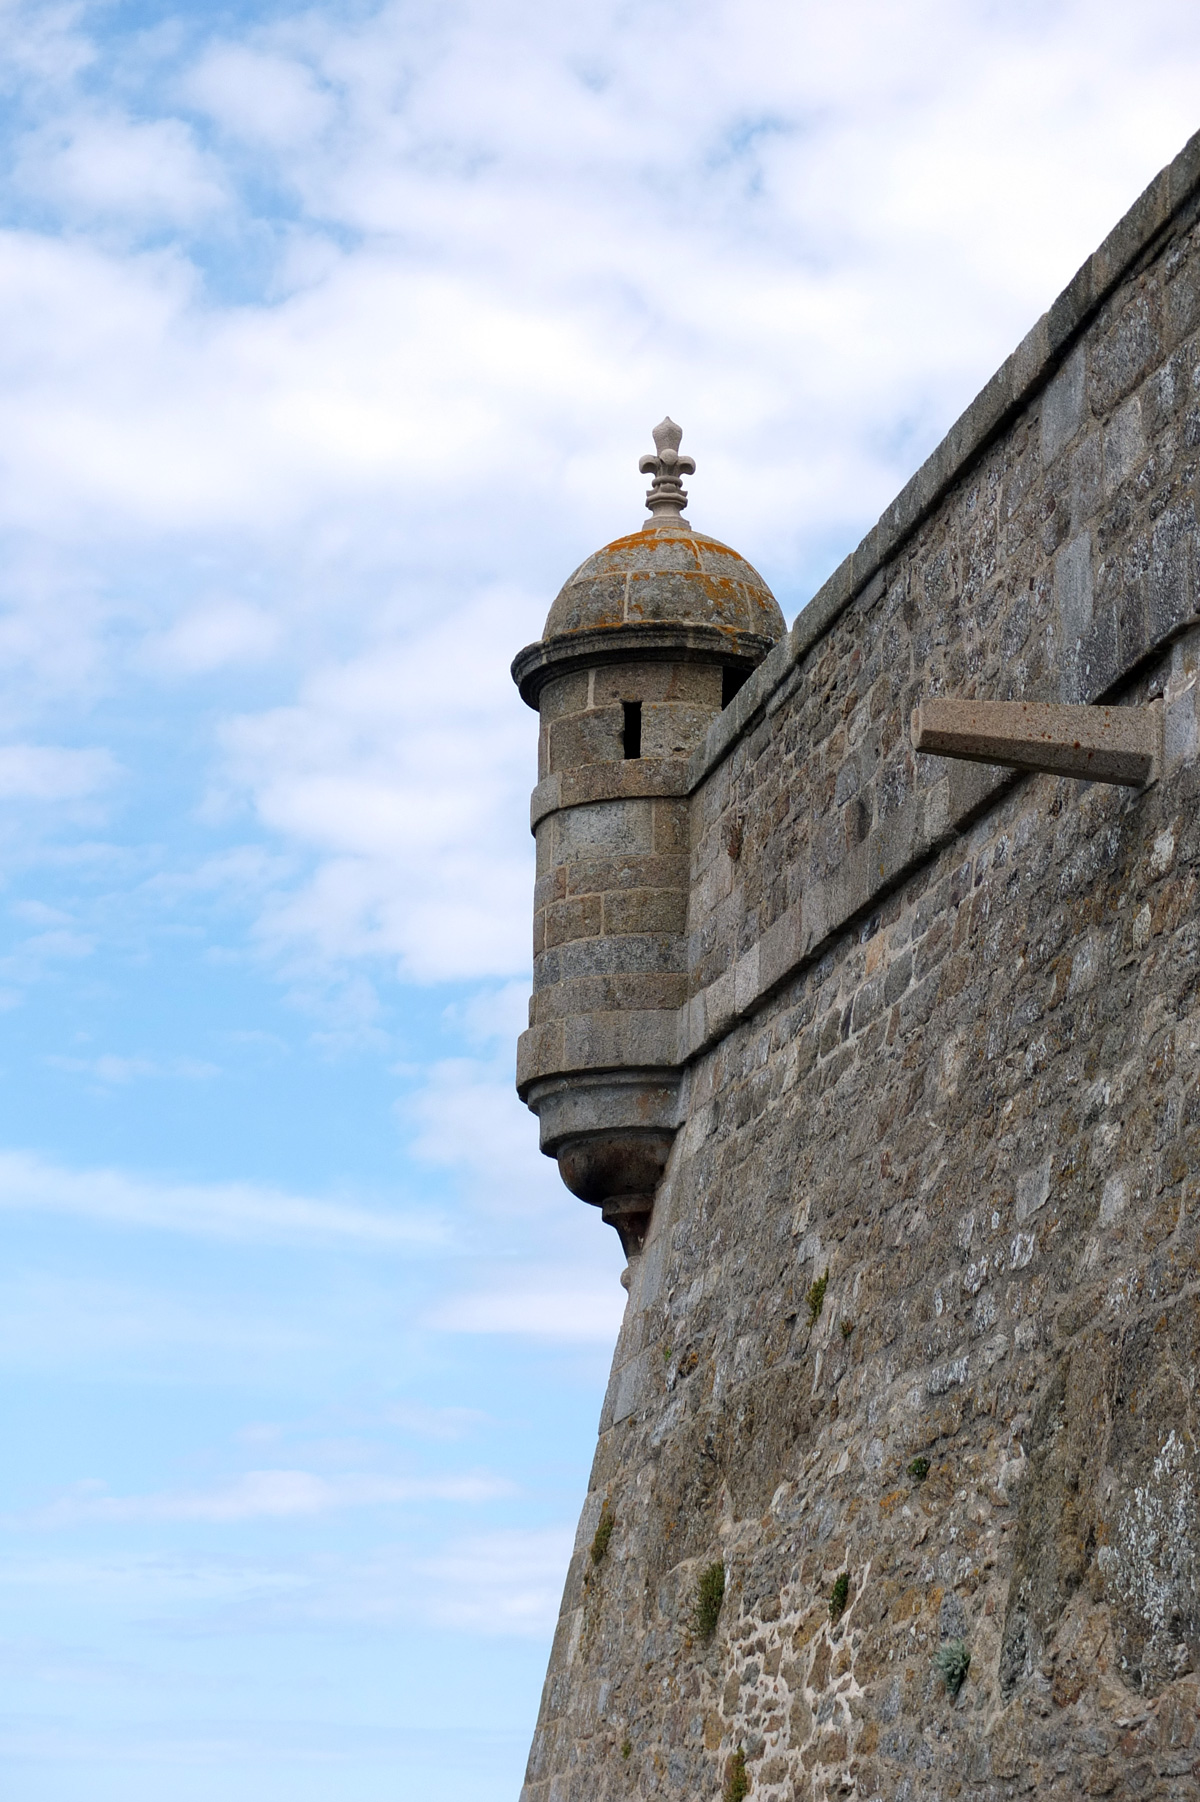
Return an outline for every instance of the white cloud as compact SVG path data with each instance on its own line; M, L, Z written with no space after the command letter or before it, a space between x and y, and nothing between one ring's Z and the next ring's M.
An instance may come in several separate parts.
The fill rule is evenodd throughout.
M102 748L71 749L41 745L0 744L0 800L35 800L41 802L72 801L88 797L110 785L118 775L118 766L110 753Z
M882 421L979 376L979 351L1005 347L1014 311L1038 303L1190 126L1197 29L1176 5L1147 6L1137 31L1116 10L1061 8L1033 20L942 2L904 12L862 0L831 18L759 4L711 8L671 35L649 13L618 28L611 5L548 29L542 7L467 5L417 25L409 8L385 6L352 24L311 18L206 47L181 83L234 130L280 148L279 173L301 182L314 234L364 233L362 242L270 307L197 308L198 291L163 262L94 257L84 245L58 246L60 290L45 322L66 307L87 344L122 295L122 409L104 411L104 370L93 362L70 392L78 443L97 431L134 455L58 469L70 513L94 481L133 518L188 523L200 508L235 525L301 517L336 491L342 505L373 508L386 490L429 531L462 517L465 504L509 537L488 491L553 495L578 512L583 475L604 468L605 508L585 504L581 520L613 519L622 495L636 518L636 490L622 479L665 387L683 399L713 486L777 542L784 498L789 541L807 497L843 520L863 507L856 481L884 500L897 467L871 443ZM168 116L128 128L136 168L169 173L179 156L148 134L185 132L185 122ZM1056 155L1074 185L1068 243L1057 184L1040 179ZM770 457L755 460L751 448L765 425L774 428ZM336 90L345 127L322 137ZM1165 64L1152 48L1162 27L1176 32ZM1119 80L1125 104L1108 110L1103 97ZM51 383L52 421L66 423Z
M239 1295L198 1296L159 1284L72 1277L54 1266L39 1268L14 1252L0 1281L0 1361L9 1376L86 1370L91 1381L101 1369L141 1384L169 1384L183 1375L190 1382L200 1370L206 1379L242 1384L250 1373L271 1371L290 1381L316 1358L326 1367L336 1353L339 1328L312 1313L298 1318L296 1309L282 1316L279 1304L247 1307Z
M225 731L230 783L250 796L262 825L317 862L306 884L276 892L263 908L262 937L275 948L335 961L366 956L397 959L404 975L423 980L481 976L526 965L532 857L524 801L533 736L506 681L505 597L489 595L413 633L404 649L382 648L326 670L308 682L294 706L230 722Z
M61 1590L90 1601L113 1601L139 1608L187 1604L225 1604L302 1589L306 1580L300 1572L264 1567L247 1561L185 1560L137 1552L109 1557L11 1558L0 1563L0 1588Z
M247 1182L181 1183L133 1176L115 1169L68 1170L25 1152L0 1152L0 1211L27 1211L71 1216L126 1227L144 1228L236 1242L271 1242L303 1245L342 1244L413 1250L445 1243L445 1229L428 1213L364 1207L355 1203L314 1199Z
M555 1527L543 1529L510 1529L470 1537L417 1564L417 1572L433 1583L427 1606L434 1622L488 1636L546 1636L554 1627L573 1542L571 1529Z
M442 1441L458 1440L477 1429L487 1418L481 1410L456 1406L430 1407L415 1400L390 1405L385 1412L388 1422L424 1438Z
M329 122L334 107L330 94L321 90L310 69L296 59L229 42L209 49L183 82L183 92L190 103L206 113L232 135L285 152L315 136Z
M219 1067L201 1060L178 1058L165 1060L113 1054L102 1054L91 1059L54 1055L47 1056L43 1061L49 1066L69 1073L85 1075L106 1086L124 1086L134 1081L149 1078L180 1079L192 1081L206 1080L221 1074Z
M33 935L20 942L12 951L0 959L0 973L8 980L22 984L34 983L58 965L91 957L96 949L96 940L92 936L67 927L57 927Z
M238 601L210 598L174 622L164 633L147 639L145 656L148 668L182 676L200 675L233 666L261 663L273 653L280 638L281 622L260 608L250 607Z
M509 1056L516 1037L528 1025L529 983L524 977L516 981L477 990L465 1002L453 1004L447 1009L447 1018L461 1025L470 1039L477 1044L498 1044L504 1056Z
M3 0L0 12L3 22L3 74L14 87L25 81L36 91L44 85L54 92L82 74L95 59L95 50L80 30L80 8L70 0L28 3L24 0Z
M40 1512L37 1518L44 1525L67 1525L83 1520L116 1522L183 1521L230 1524L259 1519L280 1519L316 1516L347 1508L389 1506L416 1501L481 1502L512 1493L512 1484L485 1473L438 1479L397 1478L368 1474L321 1475L299 1470L256 1470L213 1489L119 1497L109 1495L101 1483L83 1482Z
M488 1637L546 1637L553 1629L573 1542L573 1531L565 1526L499 1529L452 1540L433 1555L421 1556L406 1548L386 1549L364 1560L323 1556L314 1562L265 1565L255 1559L181 1559L142 1553L118 1556L11 1559L0 1564L0 1590L64 1591L92 1603L115 1602L127 1610L215 1615L238 1626L323 1621L387 1624L401 1621ZM136 1519L181 1519L235 1525L228 1516L157 1514ZM266 1513L251 1518L289 1518Z
M400 1623L488 1638L547 1638L554 1626L573 1541L572 1531L564 1526L490 1530L451 1541L429 1556L418 1553L408 1546L384 1547L368 1558L328 1558L306 1568L304 1584L248 1594L243 1619L278 1624L300 1620L384 1625Z
M491 1268L478 1293L461 1296L435 1317L437 1324L458 1332L488 1332L611 1343L620 1320L624 1297L617 1280L622 1261L617 1236L601 1222L599 1210L578 1200L562 1184L555 1161L540 1153L537 1120L515 1094L512 1043L506 1032L498 1057L442 1059L426 1066L422 1080L396 1104L397 1119L409 1130L408 1149L420 1161L456 1172L471 1214L463 1242L486 1246L499 1225L507 1244L536 1246L537 1263L488 1260ZM524 984L483 995L477 1017L488 1029L501 1026ZM458 1010L469 1022L475 1007Z
M438 1330L465 1334L511 1336L540 1340L613 1345L624 1311L625 1295L613 1275L590 1284L581 1270L532 1272L525 1268L519 1281L506 1288L494 1287L486 1291L452 1298L433 1313L429 1323Z
M214 169L195 144L188 126L174 118L141 122L118 116L76 116L59 129L51 128L27 138L19 151L15 178L20 187L75 214L132 218L141 226L164 221L189 225L226 203L228 196Z
M399 1106L400 1117L411 1119L418 1128L411 1142L415 1154L431 1163L458 1167L471 1177L507 1192L526 1190L528 1205L535 1206L537 1190L545 1190L552 1175L558 1183L555 1165L537 1150L537 1121L514 1093L512 1052L494 1063L465 1058L441 1060L431 1066L419 1092Z

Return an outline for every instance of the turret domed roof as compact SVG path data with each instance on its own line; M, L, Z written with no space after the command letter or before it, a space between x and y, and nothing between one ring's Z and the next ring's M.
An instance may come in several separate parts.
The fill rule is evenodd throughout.
M566 582L549 611L542 639L520 651L511 668L523 698L534 708L545 682L570 670L620 662L698 660L746 675L760 663L787 630L780 608L759 573L731 547L694 530L682 516L687 499L680 477L695 472L694 460L679 454L680 428L667 417L654 430L655 454L642 456L638 468L653 477L646 503L652 517L641 530L618 538L585 560Z
M760 574L743 557L721 542L691 529L681 519L662 523L651 520L644 529L616 539L586 559L568 579L551 607L544 629L543 639L585 630L643 624L673 624L715 627L777 641L786 630L779 606Z

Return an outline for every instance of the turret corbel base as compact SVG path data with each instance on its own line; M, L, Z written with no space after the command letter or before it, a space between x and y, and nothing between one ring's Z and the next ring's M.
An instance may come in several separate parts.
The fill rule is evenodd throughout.
M601 1208L603 1219L617 1231L628 1258L640 1253L650 1226L656 1192L667 1163L678 1120L679 1077L671 1071L635 1070L558 1076L534 1083L525 1098L539 1118L541 1150L556 1159L565 1186L582 1200Z

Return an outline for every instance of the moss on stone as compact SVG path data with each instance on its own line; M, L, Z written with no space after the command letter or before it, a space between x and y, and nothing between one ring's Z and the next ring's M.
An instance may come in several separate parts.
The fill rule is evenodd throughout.
M743 1802L750 1792L750 1782L746 1768L745 1750L739 1746L730 1759L723 1792L723 1802Z
M972 1655L963 1639L953 1639L942 1645L933 1658L934 1666L944 1681L947 1692L953 1697L957 1696L967 1675Z
M710 1640L715 1633L725 1592L725 1570L722 1562L716 1561L707 1566L701 1573L697 1585L695 1608L695 1619L696 1631L703 1640Z
M615 1517L607 1500L603 1505L600 1518L590 1548L590 1555L593 1566L599 1565L606 1555L615 1525Z

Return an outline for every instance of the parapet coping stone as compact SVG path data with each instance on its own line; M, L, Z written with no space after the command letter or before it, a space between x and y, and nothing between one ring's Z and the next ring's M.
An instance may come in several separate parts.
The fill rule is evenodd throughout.
M965 411L859 544L799 613L788 634L768 654L712 726L688 764L689 789L693 792L757 722L792 672L844 612L876 580L882 589L883 569L984 450L1047 383L1120 282L1200 187L1200 135L1197 131L1167 168L1162 169Z

